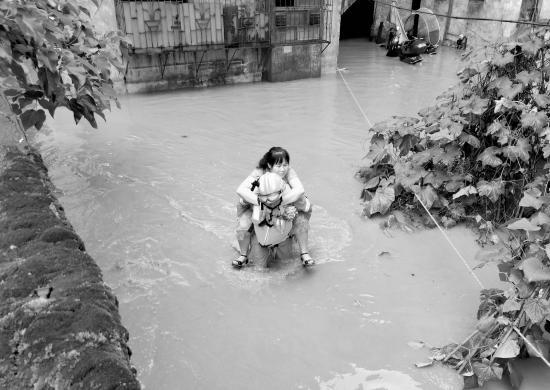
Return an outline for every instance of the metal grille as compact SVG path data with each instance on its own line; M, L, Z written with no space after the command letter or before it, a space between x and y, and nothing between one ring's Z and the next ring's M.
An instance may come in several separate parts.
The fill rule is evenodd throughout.
M332 0L143 0L115 0L116 15L119 28L131 39L134 52L160 52L177 49L188 51L204 50L209 48L240 47L265 47L282 44L313 43L330 43L332 12Z

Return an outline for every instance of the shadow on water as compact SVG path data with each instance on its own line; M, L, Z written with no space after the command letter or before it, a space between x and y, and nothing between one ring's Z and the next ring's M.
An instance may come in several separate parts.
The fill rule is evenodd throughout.
M200 388L205 389L375 389L460 389L462 381L452 371L439 367L416 370L414 362L427 360L429 350L411 348L408 343L417 339L435 346L463 339L473 327L479 289L438 231L397 232L391 237L386 236L375 221L363 219L359 199L361 185L354 177L365 153L368 126L339 75L329 75L323 78L281 83L269 83L122 97L123 110L113 111L98 131L81 124L74 129L70 115L60 112L38 140L53 179L64 195L59 197L89 251L103 269L105 279L118 296L124 324L130 330L133 361L146 389ZM315 208L311 219L310 252L319 263L312 269L303 269L297 258L276 263L267 270L250 267L236 271L229 263L235 255L235 188L255 166L260 156L272 145L285 146ZM372 43L361 41L342 41L339 67L348 69L344 76L371 123L396 115L414 115L418 109L432 103L436 95L456 82L457 54L445 48L416 66L403 64ZM465 228L450 231L453 240L473 267L475 236ZM493 284L495 272L486 268L475 272L488 285Z

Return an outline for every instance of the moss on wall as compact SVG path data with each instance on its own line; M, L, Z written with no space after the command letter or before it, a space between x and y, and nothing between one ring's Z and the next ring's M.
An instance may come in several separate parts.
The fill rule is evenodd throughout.
M121 325L117 299L103 281L101 271L92 258L86 253L84 244L65 217L63 208L52 194L52 186L45 167L39 154L31 150L24 152L15 146L2 145L0 149L0 388L5 389L108 389L139 389L140 385L130 364L130 350L127 345L129 332Z

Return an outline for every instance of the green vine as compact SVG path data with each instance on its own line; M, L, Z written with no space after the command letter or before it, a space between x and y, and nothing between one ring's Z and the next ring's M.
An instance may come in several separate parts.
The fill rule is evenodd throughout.
M357 173L364 183L362 195L365 216L390 214L386 226L395 221L403 227L414 217L422 214L424 205L445 227L469 220L476 223L481 232L480 243L499 244L488 249L480 267L489 262L497 263L501 279L511 283L508 290L482 290L477 328L464 342L436 349L432 361L440 361L453 367L466 377L474 377L479 385L490 379L499 378L507 371L509 360L541 353L547 362L550 354L550 184L550 141L548 79L548 43L544 41L541 30L518 36L516 41L484 48L469 53L466 58L467 64L458 74L461 81L436 99L435 105L421 110L418 117L396 117L374 125L371 130L372 137L366 159L369 163Z

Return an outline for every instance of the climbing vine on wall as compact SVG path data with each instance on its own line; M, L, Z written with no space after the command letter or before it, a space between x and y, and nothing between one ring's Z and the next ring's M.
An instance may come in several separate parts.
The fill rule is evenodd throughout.
M485 262L496 262L502 279L511 283L509 290L483 290L476 331L462 344L448 346L438 350L433 359L450 364L466 376L475 376L479 382L501 377L509 360L526 355L538 356L538 350L547 360L550 352L550 164L550 130L548 112L550 97L548 93L548 58L550 52L541 32L534 31L518 36L516 41L483 48L469 54L464 69L459 72L460 82L437 98L434 105L420 111L418 117L395 117L372 127L370 148L366 157L369 164L358 172L364 183L362 195L365 216L391 214L402 217L404 209L410 215L423 212L424 206L444 225L449 226L460 221L474 221L500 245L492 249L494 255L485 257ZM504 233L494 234L502 227Z

